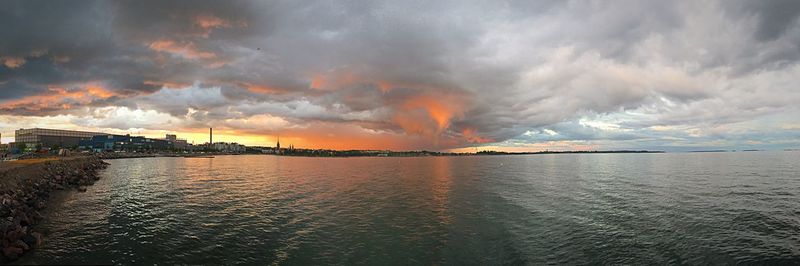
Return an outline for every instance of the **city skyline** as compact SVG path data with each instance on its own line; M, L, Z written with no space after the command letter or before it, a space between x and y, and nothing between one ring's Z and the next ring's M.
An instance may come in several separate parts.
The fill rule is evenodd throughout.
M587 1L553 1L465 3L461 1L413 2L260 2L50 1L8 1L0 12L0 47L0 131L2 143L13 142L14 130L35 127L160 137L172 133L197 144L208 141L208 128L214 127L214 140L256 146L273 145L280 134L282 142L308 148L458 151L625 150L800 149L800 91L796 86L800 70L800 3L789 1L634 1L605 5Z

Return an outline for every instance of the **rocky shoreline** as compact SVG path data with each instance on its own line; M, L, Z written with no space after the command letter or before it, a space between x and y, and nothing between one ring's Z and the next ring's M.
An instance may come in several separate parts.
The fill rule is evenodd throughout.
M0 216L0 229L2 233L2 262L14 261L26 252L42 244L42 234L36 231L36 224L43 219L41 211L46 208L51 194L59 190L75 189L79 191L85 191L87 186L92 184L99 179L98 170L106 168L107 164L97 157L89 156L85 157L75 157L29 162L20 161L21 166L9 168L0 173Z

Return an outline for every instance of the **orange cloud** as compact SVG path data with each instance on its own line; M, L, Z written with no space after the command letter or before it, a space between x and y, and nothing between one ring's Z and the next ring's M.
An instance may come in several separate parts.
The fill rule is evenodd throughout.
M7 56L3 57L0 57L0 61L2 61L3 65L9 68L16 68L20 67L26 63L25 59L21 57L16 57Z
M377 84L378 88L384 93L389 91L393 88L397 86L388 82L382 81L378 81Z
M383 80L375 80L363 77L355 73L344 71L337 71L333 73L319 74L312 75L310 87L315 89L332 90L358 85L372 85L385 93L397 88L404 88L422 90L421 94L409 97L392 106L396 112L391 118L391 122L403 129L407 133L423 136L438 140L442 144L457 144L458 140L450 139L442 139L440 135L448 129L453 119L463 116L467 104L466 97L460 92L426 84L399 83ZM485 142L490 140L470 135L471 142ZM451 143L443 143L446 141Z
M274 136L280 135L282 147L291 144L299 148L318 148L344 150L357 149L382 150L386 149L395 150L417 150L424 149L433 150L448 149L454 147L463 147L468 144L463 137L455 134L443 134L434 138L426 136L386 130L376 130L366 129L357 124L347 123L312 122L301 128L287 127L267 134L271 135L270 141L261 145L274 146L275 142ZM244 136L252 134L265 134L261 132L238 132L237 134ZM492 140L485 138L476 138L483 143L492 142ZM421 126L425 124L414 124Z
M297 128L282 130L280 133L282 146L287 146L291 144L299 148L318 148L342 150L357 149L367 149L374 150L391 149L395 150L416 149L421 149L426 147L430 147L430 141L426 139L393 132L368 130L354 124L328 123L313 123L304 128ZM274 141L265 145L274 146Z
M67 110L72 108L73 104L87 104L96 99L107 99L114 96L115 94L96 84L91 83L83 85L83 87L78 89L68 89L57 86L49 86L47 94L28 96L0 103L0 109L23 109L33 111L42 110L51 108Z
M352 73L337 73L339 74L328 75L320 74L316 74L312 76L310 87L314 89L326 89L330 90L337 89L362 83L369 83Z
M202 29L201 36L207 38L213 29L224 28L243 27L247 27L247 23L243 21L234 22L209 14L202 14L195 17L194 21L194 25Z
M438 135L448 128L452 119L463 115L464 109L464 102L461 96L441 93L440 94L424 95L418 95L405 100L399 107L398 113L396 113L393 120L405 130L410 133L426 135ZM432 120L433 125L429 124Z
M466 140L467 142L474 143L488 143L493 142L496 140L489 138L485 138L478 135L477 134L475 129L471 128L466 128L462 130L462 135Z
M398 150L417 149L423 149L430 146L430 142L423 138L415 137L410 137L404 134L386 131L376 131L368 130L354 124L333 123L325 122L311 122L302 127L288 127L278 126L282 129L271 131L267 131L214 127L214 141L235 142L253 146L275 146L277 139L280 135L281 147L287 147L292 144L297 148L332 149L338 150L361 149L377 150L390 149ZM208 128L200 129L177 129L179 137L185 138L194 143L204 143L208 141ZM279 118L270 117L268 118L258 118L254 120L274 120ZM269 123L286 123L279 121L266 122Z
M109 91L98 85L92 84L90 84L85 87L86 93L90 96L97 98L106 99L111 97L115 95L115 94Z
M165 52L174 55L180 56L189 59L209 59L216 58L216 54L209 52L199 50L192 42L178 42L171 40L167 40L163 39L152 42L148 46L150 49L159 52Z
M269 94L285 92L285 90L279 88L266 86L260 85L248 85L247 87L249 91L257 93L265 93Z
M228 28L232 26L231 22L212 15L205 14L197 16L195 20L195 24L200 27L205 29L214 28Z

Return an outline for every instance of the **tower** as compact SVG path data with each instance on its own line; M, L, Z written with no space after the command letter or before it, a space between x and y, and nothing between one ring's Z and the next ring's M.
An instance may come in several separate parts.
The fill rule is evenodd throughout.
M275 153L277 154L281 154L280 145L280 136L278 135L276 146Z
M209 145L213 144L213 128L209 128Z

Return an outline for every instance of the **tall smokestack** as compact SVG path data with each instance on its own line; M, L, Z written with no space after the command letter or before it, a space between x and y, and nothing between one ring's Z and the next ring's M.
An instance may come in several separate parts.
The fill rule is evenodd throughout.
M209 144L213 144L213 128L209 128Z

